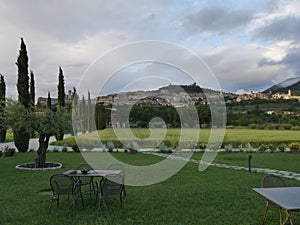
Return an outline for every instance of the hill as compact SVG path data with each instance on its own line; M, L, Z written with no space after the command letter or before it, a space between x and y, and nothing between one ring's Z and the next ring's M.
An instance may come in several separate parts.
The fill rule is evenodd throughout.
M300 94L300 77L294 77L296 78L291 78L277 84L267 89L262 92L263 93L267 94L271 92L272 94L279 93L288 93L288 90L291 90L293 94L298 95Z

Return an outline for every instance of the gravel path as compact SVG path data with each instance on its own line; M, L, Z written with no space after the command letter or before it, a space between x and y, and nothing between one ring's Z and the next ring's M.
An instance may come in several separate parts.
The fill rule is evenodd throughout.
M287 178L294 179L300 181L300 173L293 172L289 171L283 171L265 168L251 168L251 171L254 172L260 173L271 174ZM145 154L150 154L162 157L175 159L176 160L182 160L187 161L193 163L200 164L200 162L207 165L209 163L204 161L194 159L190 159L178 156L171 155L162 153L150 152L142 152ZM210 166L214 166L216 167L230 169L239 170L243 170L248 171L248 169L247 167L237 166L221 163L212 163L214 162L210 163Z

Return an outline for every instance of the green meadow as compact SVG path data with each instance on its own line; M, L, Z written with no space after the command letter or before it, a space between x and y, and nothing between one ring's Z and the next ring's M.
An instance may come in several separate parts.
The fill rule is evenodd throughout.
M258 129L238 128L232 129L226 129L223 142L223 146L227 144L231 144L235 147L237 147L241 144L253 143L254 147L258 147L262 143L273 144L275 145L283 143L287 144L291 142L300 142L300 131L288 130L262 130ZM113 128L102 130L96 132L80 135L80 139L85 141L89 143L94 143L100 138L102 142L113 141L118 143L118 139ZM182 130L174 128L175 129L167 129L166 135L163 140L171 145L175 146L179 139ZM204 143L208 143L209 138L211 134L211 129L200 129L198 140L198 144ZM132 133L137 137L143 139L149 138L150 134L150 129L143 129L137 128L135 129L131 129ZM66 144L70 146L76 144L75 137L73 136L71 137L59 142L53 142L52 145L61 145ZM187 136L193 136L196 132L192 129L183 129Z
M17 225L21 224L40 225L51 225L55 224L64 225L70 225L131 224L181 224L244 225L260 225L265 204L265 200L253 191L252 188L261 186L261 179L266 174L211 167L202 172L198 172L198 165L194 163L188 163L176 174L163 182L147 186L140 187L126 186L127 194L125 207L121 208L118 197L112 196L106 199L107 207L102 207L98 211L95 207L95 196L84 195L84 209L78 200L74 211L71 207L67 198L62 198L60 208L53 207L52 211L48 214L48 209L50 202L50 190L49 179L52 174L59 173L75 168L84 161L80 153L70 152L49 152L47 156L48 161L62 162L63 166L60 170L50 171L23 171L14 169L17 164L33 161L35 157L36 152L16 153L14 157L0 158L1 183L0 188L1 197L0 202L1 207L0 220L2 225ZM290 170L300 172L300 154L280 153L253 153L253 165L257 167ZM161 157L139 153L135 154L123 153L112 153L114 157L124 162L134 165L146 165L153 164L161 160ZM214 161L236 165L247 165L247 153L219 153ZM277 224L279 219L278 209L269 209L267 224ZM300 186L300 181L284 178L288 186ZM296 224L300 224L300 216L296 212L293 216ZM202 158L202 153L194 153L193 158L198 159Z

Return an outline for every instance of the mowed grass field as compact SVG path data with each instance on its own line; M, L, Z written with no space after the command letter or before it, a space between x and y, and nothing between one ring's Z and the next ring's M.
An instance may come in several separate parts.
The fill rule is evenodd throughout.
M78 201L74 212L70 206L67 198L62 198L60 208L55 208L48 214L50 196L46 193L50 190L49 179L52 174L61 173L67 170L76 168L79 164L85 162L80 153L68 152L47 153L47 161L54 161L63 163L63 168L55 171L22 171L14 169L16 164L33 161L35 157L35 151L27 153L18 153L12 157L0 159L1 182L0 189L1 196L0 201L0 224L7 225L35 224L52 225L71 225L129 224L158 224L183 225L187 224L234 225L260 225L265 204L265 200L253 191L253 187L260 187L262 178L265 174L210 167L203 172L199 172L197 164L189 163L175 175L160 183L142 187L127 186L127 195L125 207L120 209L118 196L112 196L106 200L108 206L97 211L94 205L96 196L84 195L85 209ZM287 163L281 160L286 157L290 161L299 162L300 154L278 153L258 153L253 156L253 161L259 166L269 166L273 168L290 169ZM113 153L113 156L124 162L134 165L145 165L154 164L162 159L158 157L141 153L132 155L128 153ZM248 153L219 153L216 160L234 165L245 163ZM267 224L278 224L279 214L278 209L270 209L267 218ZM284 178L288 186L300 186L300 181ZM300 224L300 214L294 213L295 224ZM300 163L293 163L293 170L300 171ZM201 157L202 153L195 153L193 157ZM40 191L47 191L41 195ZM269 165L263 164L269 161Z
M286 130L265 130L242 128L235 128L233 129L226 129L224 137L223 144L232 144L236 146L243 144L252 143L258 147L260 143L271 143L275 144L295 142L295 141L300 142L300 131ZM114 141L118 140L118 139L113 129L109 128L110 129L101 130L96 132L80 135L81 139L91 143L96 141L99 137L102 142L110 141ZM182 131L188 136L194 137L194 135L197 131L190 129L167 129L166 134L163 141L174 142L178 142ZM208 143L209 138L211 134L211 129L200 129L199 134L198 143ZM143 139L149 138L150 134L150 129L139 129L131 129L132 133L137 137ZM56 145L62 145L66 143L70 146L76 144L75 137L71 137L59 142L55 142L51 144Z

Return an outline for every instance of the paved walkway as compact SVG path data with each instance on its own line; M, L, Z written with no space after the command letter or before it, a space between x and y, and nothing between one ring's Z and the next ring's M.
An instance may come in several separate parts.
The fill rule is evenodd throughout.
M34 150L35 152L38 148L39 147L38 138L33 138L35 139L30 139L29 144L29 150ZM7 142L5 143L0 143L0 150L4 149L6 146L10 148L14 148L16 149L14 142ZM62 146L53 146L49 145L48 148L48 150L52 150L62 148ZM54 142L52 141L56 141L56 140L54 136L52 138L51 136L49 143ZM69 135L65 135L64 138L71 136Z
M254 172L260 173L271 174L287 178L294 179L300 181L300 173L293 172L287 171L283 171L265 168L251 168L251 171ZM161 157L169 158L177 160L182 160L193 163L200 164L200 162L203 164L207 165L209 163L204 161L204 162L200 160L186 158L178 156L171 155L162 153L152 152L142 152L145 154L150 154L155 155ZM215 166L215 167L231 169L238 170L243 170L248 171L248 167L230 165L222 163L215 163L213 162L209 165L211 166Z

